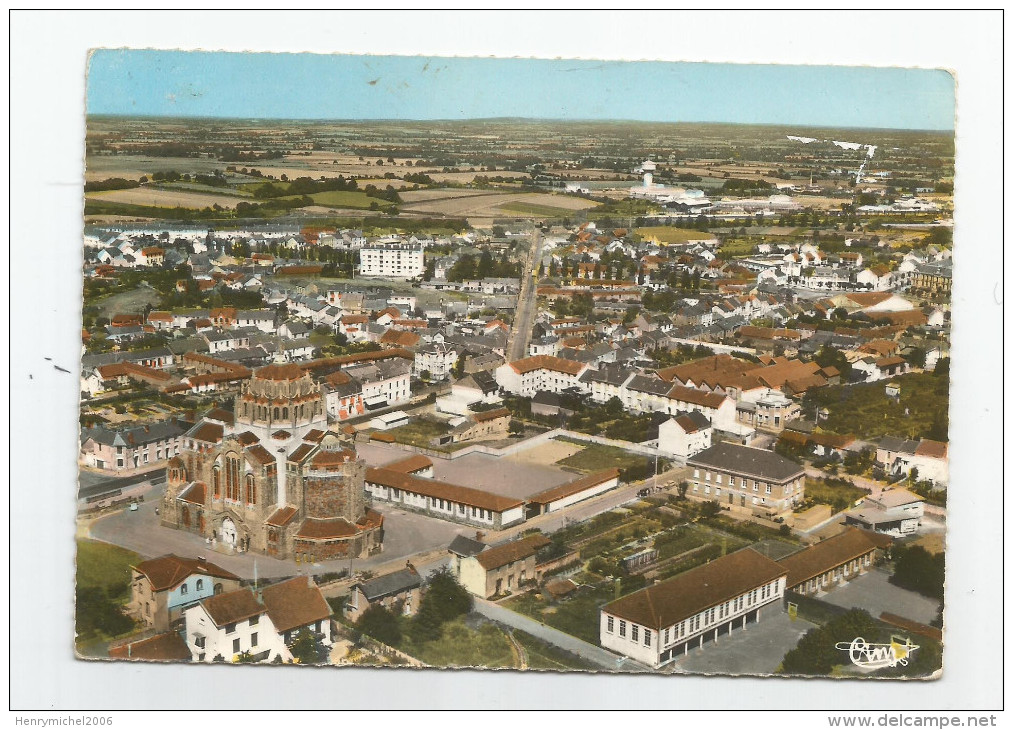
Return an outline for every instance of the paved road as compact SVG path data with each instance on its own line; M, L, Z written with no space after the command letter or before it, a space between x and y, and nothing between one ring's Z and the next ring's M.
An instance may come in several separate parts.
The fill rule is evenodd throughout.
M489 619L516 629L524 631L548 643L572 653L596 664L606 670L626 672L651 672L650 668L632 660L627 659L619 664L621 657L610 652L522 615L483 599L475 598L473 610Z
M521 275L521 287L518 297L518 303L507 353L507 361L511 362L522 358L526 356L535 317L537 313L536 292L536 286L532 275L541 257L542 241L540 232L536 227L532 235L532 244Z
M78 499L86 499L91 496L129 487L152 479L156 480L165 474L165 467L163 466L151 470L122 477L110 477L92 472L81 471L79 478L80 485Z

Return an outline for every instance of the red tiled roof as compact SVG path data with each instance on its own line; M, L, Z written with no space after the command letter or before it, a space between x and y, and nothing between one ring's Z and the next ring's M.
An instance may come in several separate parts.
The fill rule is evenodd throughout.
M474 557L486 571L495 569L532 556L542 547L548 544L552 541L541 534L537 534L496 547L487 549Z
M276 381L286 381L297 380L303 376L303 370L298 364L292 363L287 364L273 364L261 367L256 369L253 374L256 379Z
M529 497L527 502L537 504L547 504L597 486L612 479L618 479L620 472L618 468L612 468L591 474L577 480L548 489Z
M788 572L786 587L789 590L811 579L864 555L877 547L865 531L855 527L851 527L840 533L786 557L778 561Z
M541 369L545 369L577 376L585 367L582 363L546 355L538 355L514 361L508 364L519 374L523 374Z
M194 504L203 505L206 503L207 491L206 485L202 482L195 482L183 492L178 495L178 499Z
M266 610L257 600L250 589L242 589L220 594L202 600L201 604L217 627L221 627L262 614Z
M328 540L348 538L358 535L360 530L343 518L328 519L306 518L302 524L296 536L297 539L312 540Z
M175 632L165 632L139 641L129 642L109 648L109 658L139 661L181 662L188 661L192 658L190 650L181 635Z
M719 408L725 400L725 396L717 393L708 392L692 388L676 385L667 394L668 399L684 402L691 403L711 408Z
M298 512L298 511L295 507L287 506L277 510L268 518L266 522L268 525L280 527L287 525Z
M254 461L263 466L271 465L276 463L275 457L264 447L258 443L246 450L246 454Z
M748 547L631 594L604 606L601 611L659 631L767 583L787 573L787 569Z
M133 568L147 577L153 590L157 592L174 588L192 574L205 575L238 581L240 577L212 563L191 558L184 558L171 554L138 563Z
M356 460L356 452L349 450L332 451L320 450L314 457L311 462L311 468L323 470L335 470L342 467L350 461Z
M386 469L403 473L412 473L431 468L433 464L432 460L425 456L420 454L416 454L382 466Z
M921 439L914 454L922 456L926 456L934 458L945 458L947 455L948 443L927 439Z
M222 441L224 430L224 426L217 424L208 422L204 422L191 434L194 439L210 443L217 443Z
M476 422L481 423L511 415L509 409L505 408L500 408L482 412L475 413L471 416Z
M501 512L523 505L521 501L472 488L455 485L431 479L416 477L386 468L369 468L366 473L366 482L404 490L425 496L443 499L496 512Z
M286 581L265 587L262 594L262 599L276 631L285 632L320 621L329 620L331 614L330 607L317 586L312 583L312 578L300 576Z

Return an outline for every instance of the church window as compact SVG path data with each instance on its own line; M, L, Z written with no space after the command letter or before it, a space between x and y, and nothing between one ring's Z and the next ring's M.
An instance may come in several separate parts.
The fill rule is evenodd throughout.
M282 416L283 420L287 420L289 417L289 410L287 406L282 409Z
M279 419L280 417L280 410L277 406L274 409L274 419Z
M248 504L254 505L257 503L256 494L256 487L253 475L247 475L246 480L246 500Z
M220 474L220 470L217 466L212 469L213 495L216 499L220 498L221 494Z

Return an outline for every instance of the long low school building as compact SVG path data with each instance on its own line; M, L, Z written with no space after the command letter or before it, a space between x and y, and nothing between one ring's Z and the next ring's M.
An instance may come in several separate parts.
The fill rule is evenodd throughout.
M819 595L864 572L872 566L876 560L877 550L883 550L892 543L891 538L854 527L849 527L845 531L783 558L778 562L788 571L786 589L805 595Z
M613 468L590 474L577 480L548 489L532 496L527 499L526 517L529 518L561 509L611 490L619 485L619 469Z
M478 527L501 529L524 521L524 505L522 501L471 488L422 477L388 468L367 468L365 479L365 491L376 502L384 502L412 511L442 519Z
M668 664L689 652L747 625L758 621L762 610L780 610L788 569L748 547L607 604L600 611L600 645L605 648L655 668Z

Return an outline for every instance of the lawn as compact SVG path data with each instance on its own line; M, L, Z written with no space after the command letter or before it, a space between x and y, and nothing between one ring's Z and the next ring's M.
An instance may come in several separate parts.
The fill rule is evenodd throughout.
M567 670L595 670L597 666L555 646L546 643L520 630L514 630L513 635L515 640L524 647L528 656L528 667L532 669L546 669L562 671Z
M77 583L80 588L101 588L111 597L119 598L121 603L125 603L129 597L129 588L131 576L130 567L141 561L141 555L117 546L101 542L81 539L77 541Z
M748 256L754 252L755 245L751 240L736 239L728 240L723 240L718 250L718 255L724 259Z
M600 607L614 599L614 591L607 587L584 588L571 597L558 603L550 604L539 595L528 593L500 602L501 605L594 645L598 645L599 635L598 628Z
M515 652L507 635L496 624L486 623L476 630L468 627L463 616L444 624L440 639L416 645L409 639L402 640L399 649L431 666L440 667L467 667L512 668L517 666Z
M441 448L431 443L433 439L448 433L450 428L445 424L420 418L402 426L384 432L394 438L397 442L423 448Z
M869 495L867 491L852 485L834 483L830 483L822 479L806 478L805 493L806 500L819 504L826 504L831 506L834 514L852 508L856 501Z
M647 226L636 228L635 232L645 240L655 240L661 243L670 244L676 244L694 240L704 240L714 238L710 233L689 229L684 229L671 226Z
M621 469L642 465L648 457L629 452L616 447L598 444L590 444L576 440L562 438L558 440L585 446L582 450L557 462L557 466L568 467L576 469L586 473L591 473L614 467Z
M829 418L820 423L824 429L838 433L851 433L862 439L874 439L887 435L916 439L932 436L934 426L945 426L949 405L948 379L933 373L913 373L890 379L902 386L899 403L885 395L885 382L880 382L847 386L830 386L810 391L806 403L829 409ZM936 432L936 438L942 435Z

